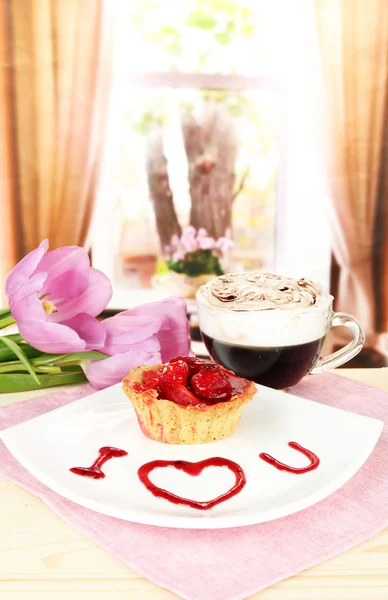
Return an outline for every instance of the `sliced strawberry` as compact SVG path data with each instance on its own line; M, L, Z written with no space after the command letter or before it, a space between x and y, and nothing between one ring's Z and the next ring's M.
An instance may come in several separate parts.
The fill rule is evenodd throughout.
M179 362L184 361L189 368L189 377L191 377L200 371L201 368L205 365L214 364L210 359L205 359L193 357L185 356L180 356L171 360L169 364L179 361Z
M189 373L189 368L187 364L182 360L177 360L174 362L166 365L162 375L162 385L167 384L171 384L178 383L186 386Z
M221 367L215 364L207 364L202 367L200 371L191 378L191 382L190 384L193 391L197 396L211 402L226 401L230 399L232 394L232 386L229 380L228 375Z
M249 382L245 379L234 375L228 374L228 378L231 384L232 388L232 396L234 396L243 392L247 386Z
M200 400L193 395L183 384L175 383L171 384L167 382L162 385L162 398L170 400L174 402L183 406L195 405L200 403Z
M198 403L198 401L190 391L186 388L189 372L189 366L182 360L174 360L176 361L166 365L162 375L160 387L161 387L160 397L173 401L184 406L193 405Z
M160 386L161 378L161 373L153 370L149 370L143 372L142 384L145 389L156 389Z

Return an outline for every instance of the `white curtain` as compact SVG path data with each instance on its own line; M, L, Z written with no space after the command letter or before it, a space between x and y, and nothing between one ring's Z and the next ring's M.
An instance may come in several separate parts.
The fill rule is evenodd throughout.
M281 168L279 176L278 189L276 271L296 277L307 277L320 282L327 289L329 285L331 245L331 237L327 211L328 193L322 166L322 151L320 138L322 81L319 71L318 43L314 7L310 0L298 0L291 2L281 0L277 5L276 63L273 70L277 75L281 92L280 100L283 117L281 127Z

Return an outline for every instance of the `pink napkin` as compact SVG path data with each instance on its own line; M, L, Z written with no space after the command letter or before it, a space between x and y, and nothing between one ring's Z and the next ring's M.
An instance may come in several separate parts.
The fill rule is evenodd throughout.
M388 525L388 430L386 426L373 453L362 468L345 486L328 498L301 512L275 521L254 526L222 530L201 531L172 529L141 525L105 516L77 505L52 492L21 467L4 445L0 441L0 474L39 497L67 522L114 555L143 576L189 600L240 600L277 582L337 555L371 537ZM331 374L326 374L307 378L293 390L294 394L354 412L388 421L388 394L374 388ZM88 384L75 389L27 401L0 409L0 430L78 399L94 391Z

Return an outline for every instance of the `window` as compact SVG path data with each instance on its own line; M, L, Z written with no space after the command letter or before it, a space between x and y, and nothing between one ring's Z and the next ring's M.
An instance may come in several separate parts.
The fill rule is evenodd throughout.
M269 3L256 0L192 0L178 1L136 0L122 3L121 30L118 37L110 112L99 196L93 230L92 256L94 266L103 270L112 278L114 290L111 308L121 308L163 296L166 292L155 284L155 274L163 269L163 250L173 233L176 219L182 227L190 223L197 227L205 227L215 238L231 231L236 244L227 266L228 270L253 269L273 270L276 265L279 178L285 142L284 111L284 93L274 77L269 40L271 33Z

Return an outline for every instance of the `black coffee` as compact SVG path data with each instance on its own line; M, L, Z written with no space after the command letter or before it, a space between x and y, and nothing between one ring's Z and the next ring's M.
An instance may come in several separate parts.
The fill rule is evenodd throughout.
M324 337L308 343L293 346L264 348L232 345L212 338L201 332L202 338L209 353L213 360L236 373L236 375L252 380L259 384L276 389L285 389L293 386L301 380L310 370L319 356Z

